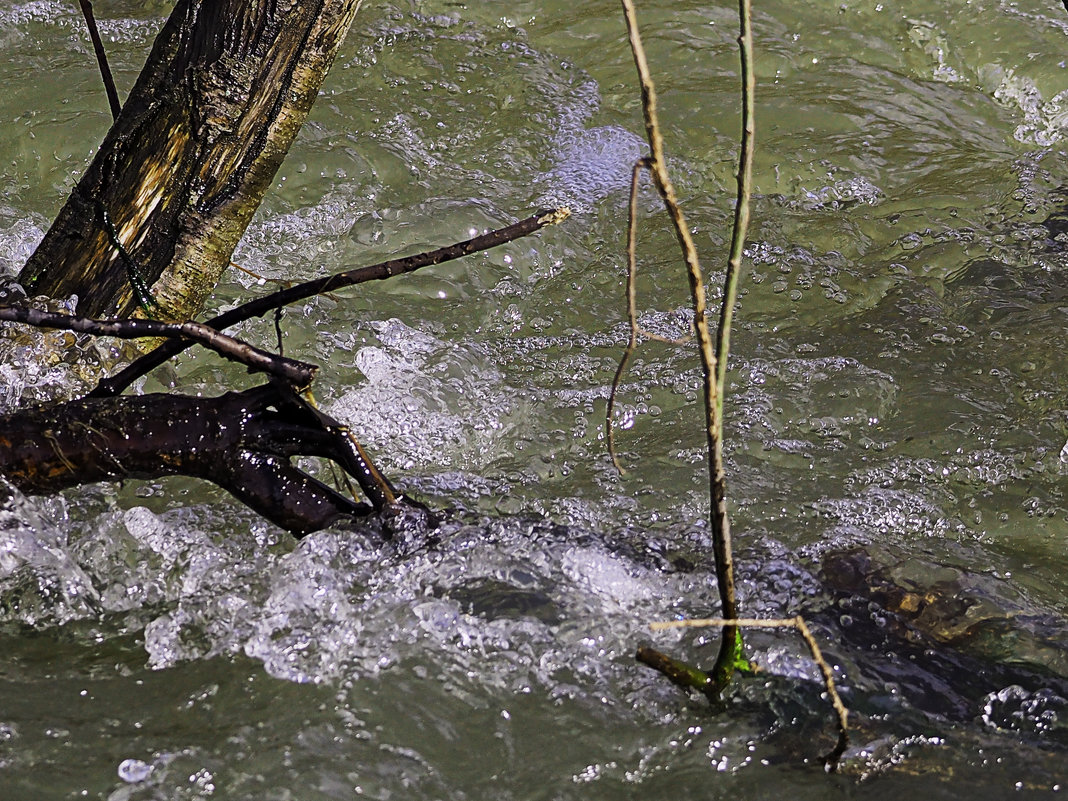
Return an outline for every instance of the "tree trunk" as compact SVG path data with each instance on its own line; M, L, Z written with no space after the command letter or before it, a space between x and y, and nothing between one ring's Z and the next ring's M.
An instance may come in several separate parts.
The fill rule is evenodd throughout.
M135 313L177 322L193 318L209 296L305 118L359 6L361 0L314 0L305 4L282 0L178 0L113 128L19 278L29 293L56 297L79 296L78 313L87 316L128 316Z

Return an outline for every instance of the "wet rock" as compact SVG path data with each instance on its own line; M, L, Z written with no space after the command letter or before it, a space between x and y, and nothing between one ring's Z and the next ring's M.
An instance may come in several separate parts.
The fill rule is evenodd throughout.
M834 614L834 625L850 645L880 655L859 665L865 680L899 693L919 709L957 719L972 719L987 696L1011 685L1068 697L1068 628L1053 616L1025 615L1000 594L994 578L904 557L895 562L874 557L869 551L858 548L826 554L818 575L833 600L823 614Z

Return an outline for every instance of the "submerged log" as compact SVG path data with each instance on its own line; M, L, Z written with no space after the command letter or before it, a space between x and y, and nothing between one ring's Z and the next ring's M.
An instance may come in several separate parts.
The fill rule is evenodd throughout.
M196 315L211 292L303 122L359 6L361 0L318 0L306 4L271 0L178 0L115 124L47 234L19 276L29 293L61 298L77 293L79 313L85 316L127 316L136 311L158 319L184 321Z
M398 503L417 505L398 496L371 464L347 431L282 386L268 384L241 392L233 392L214 398L167 395L87 399L0 415L0 473L26 494L46 494L84 483L175 475L191 476L214 482L278 526L300 535ZM349 499L291 465L288 459L296 455L319 456L336 462L359 483L372 500L374 506Z

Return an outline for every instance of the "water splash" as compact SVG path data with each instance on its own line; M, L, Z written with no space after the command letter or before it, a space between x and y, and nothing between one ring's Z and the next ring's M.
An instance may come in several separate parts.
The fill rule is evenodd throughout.
M461 348L410 327L396 319L372 323L380 344L363 347L355 355L355 365L367 382L347 390L330 406L330 412L360 433L374 449L399 469L425 468L434 465L478 472L510 451L510 438L518 427L527 428L534 422L529 405L509 392L498 369L478 350Z
M1032 78L1017 75L1009 70L994 93L994 97L1004 104L1016 106L1023 115L1024 121L1015 128L1014 136L1020 142L1041 147L1049 147L1061 141L1068 126L1068 91L1061 91L1048 100L1043 99L1042 91Z
M566 206L576 213L587 213L592 211L600 201L612 196L624 200L630 184L632 167L648 148L645 142L634 134L618 126L611 125L558 133L554 143L556 163L539 181L546 187L538 202L550 206Z
M983 707L982 721L993 728L1015 730L1035 735L1052 736L1068 744L1068 700L1048 689L1030 691L1016 684L989 694Z
M61 527L50 522L48 515L42 514L38 507L0 476L0 622L33 627L50 627L98 614L101 607L101 598L90 577L69 551L66 533Z

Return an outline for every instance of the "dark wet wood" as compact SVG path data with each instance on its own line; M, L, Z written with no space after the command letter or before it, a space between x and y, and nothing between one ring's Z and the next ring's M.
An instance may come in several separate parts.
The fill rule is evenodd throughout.
M55 297L80 296L78 312L85 316L127 316L136 311L161 319L183 321L193 317L211 292L303 122L359 6L358 0L315 0L305 3L270 0L178 0L114 126L19 278L30 293ZM150 289L155 304L143 304L131 284L130 271L136 271Z
M374 508L345 497L291 465L288 458L298 455L318 456L336 461L361 483L359 459L353 460L351 437L286 389L270 384L241 392L233 392L214 398L162 395L77 400L64 404L25 410L0 416L0 472L26 494L46 494L84 483L181 474L201 478L217 484L275 524L297 534L305 534L347 518L368 515Z

